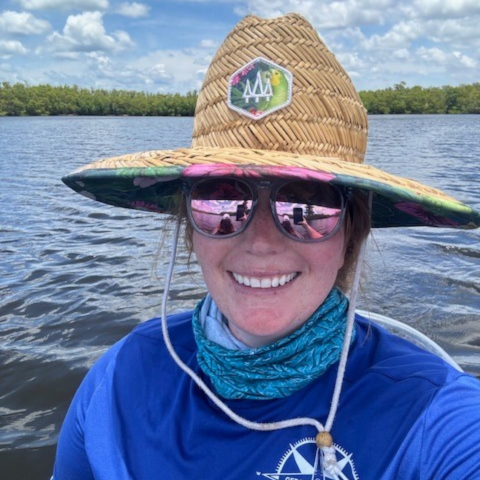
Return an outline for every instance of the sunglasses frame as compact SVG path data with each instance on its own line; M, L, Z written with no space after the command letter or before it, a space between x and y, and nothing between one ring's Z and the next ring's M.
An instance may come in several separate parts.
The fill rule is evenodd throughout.
M256 180L234 177L202 177L194 179L185 179L182 189L186 199L187 215L191 225L198 233L209 238L222 239L232 238L244 232L255 216L256 209L258 202L258 194L259 190L270 190L269 200L271 213L275 224L278 230L289 239L303 243L319 243L327 240L333 237L338 231L343 223L347 206L353 194L352 188L324 182L310 182L300 179L294 179L270 180L268 179ZM303 182L308 183L314 183L320 185L327 185L334 188L339 192L342 203L338 222L334 229L328 234L319 238L301 238L289 234L281 224L280 220L275 207L275 199L278 192L281 188L290 183ZM213 180L224 181L233 180L247 185L252 194L252 205L250 209L250 214L247 219L240 228L232 233L223 235L218 235L207 233L198 227L194 220L191 206L192 200L192 193L197 186L204 182Z

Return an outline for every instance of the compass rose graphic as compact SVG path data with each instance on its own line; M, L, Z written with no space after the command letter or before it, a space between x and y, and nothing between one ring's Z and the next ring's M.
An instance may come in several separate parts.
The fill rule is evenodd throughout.
M293 444L282 457L277 467L276 472L267 473L257 472L257 475L273 480L359 480L353 463L352 454L348 454L344 449L335 444L333 445L337 455L339 471L335 477L323 473L321 466L320 452L316 445L315 438L312 437L301 440Z

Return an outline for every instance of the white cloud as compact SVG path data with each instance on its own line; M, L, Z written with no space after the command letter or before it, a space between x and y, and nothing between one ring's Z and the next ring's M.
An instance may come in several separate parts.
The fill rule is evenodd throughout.
M77 8L83 10L104 10L108 8L109 4L108 0L17 0L22 7L26 9L38 10L42 9L63 10L74 8Z
M53 52L53 57L61 59L73 60L77 60L80 59L82 54L79 52Z
M394 57L401 60L405 60L409 59L410 55L410 54L409 50L405 48L401 48L401 49L396 50L392 53Z
M4 40L0 40L0 58L7 59L15 55L23 55L27 54L28 50L18 41L10 40L6 41Z
M218 42L208 39L202 39L199 45L202 48L207 48L205 49L211 48L215 48L218 46Z
M153 52L145 56L140 58L133 63L132 67L139 71L148 71L152 65L163 65L165 78L169 78L165 90L184 93L201 87L206 70L211 60L211 55L205 55L204 49L185 49L181 50L164 50Z
M477 0L414 0L411 11L418 15L431 18L457 18L480 13L480 2Z
M375 34L368 38L364 39L361 46L368 51L376 50L387 51L392 51L407 48L411 43L411 42L421 36L424 31L423 27L419 22L413 21L408 22L401 22L395 25L383 35Z
M117 31L110 35L107 34L103 25L102 12L87 12L77 15L70 15L68 18L62 34L55 32L48 37L47 49L59 52L76 52L113 51L125 50L132 47L133 43L128 33L123 31Z
M167 73L163 64L159 63L150 65L148 69L140 68L136 66L115 61L103 54L92 52L87 55L87 62L88 74L92 84L98 87L104 86L107 88L132 88L140 90L153 86L157 86L170 83L172 76Z
M331 29L362 25L380 25L390 18L390 10L395 7L395 0L327 0L322 2L311 0L302 1L296 0L248 0L246 6L236 7L236 14L252 13L267 18L271 18L291 12L297 12L303 15L318 29Z
M422 47L417 50L417 53L423 60L438 64L445 65L447 61L447 54L441 50L437 48L428 48Z
M461 52L453 52L452 54L454 58L458 59L461 64L462 65L470 69L474 69L477 67L478 63L475 59L472 59L472 58L462 54Z
M142 4L135 2L131 3L121 3L114 11L115 13L132 18L137 18L147 16L150 8L148 5Z
M428 36L437 42L442 42L454 45L463 49L468 48L480 48L480 38L479 34L480 16L460 20L458 19L440 20L434 20L426 22L426 26L428 29Z
M430 48L420 47L417 52L421 59L432 64L448 68L463 67L470 69L476 68L478 62L474 59L465 55L460 52L453 52L451 53L443 51L438 48Z
M119 30L113 32L113 36L117 39L117 44L115 48L117 50L122 50L133 47L135 45L134 44L129 35L127 32Z
M4 12L0 14L0 30L8 33L28 35L31 34L41 34L45 33L51 29L49 22L35 18L32 14L25 12L4 11Z
M157 0L10 0L10 4L21 5L25 8L78 9L63 13L64 29L55 26L56 31L36 48L34 38L26 38L20 44L5 43L14 35L48 32L47 25L40 25L35 17L17 13L16 19L0 12L0 56L15 58L5 61L16 71L4 78L23 78L31 82L73 83L100 88L120 88L183 93L200 87L213 52L233 24L223 9L268 18L295 11L305 16L314 26L360 89L385 88L405 80L408 86L417 85L427 86L477 82L480 59L480 0L313 0L179 0L171 3L176 12L153 19L151 13ZM215 25L196 17L187 3L210 1ZM112 14L125 16L122 31L112 31L108 21L121 21ZM180 30L182 50L174 50L176 29ZM168 21L172 39L158 33ZM135 46L128 32L135 26ZM28 56L36 49L42 57ZM58 21L58 16L47 17L50 22ZM158 50L160 44L170 50ZM131 18L141 19L132 23ZM215 9L221 3L223 8Z
M13 84L15 83L24 82L25 80L21 74L13 67L11 62L9 60L8 62L0 63L0 75L3 81L7 81ZM34 82L29 82L29 84L34 84ZM1 52L0 57L1 59ZM1 46L0 49L1 51Z
M9 63L0 63L0 72L5 73L7 72L10 73L13 71L12 65Z
M270 18L285 14L289 12L297 12L307 17L314 26L321 29L340 28L367 25L381 25L406 19L419 18L458 18L470 16L480 13L480 0L408 0L400 2L393 0L324 0L320 1L308 0L248 0L242 5L237 5L234 12L240 15L244 15L248 13L252 13L263 17Z
M357 53L353 52L346 53L341 53L336 56L338 60L345 69L348 70L350 75L352 75L352 72L363 69L368 67L368 66L363 59L359 57Z

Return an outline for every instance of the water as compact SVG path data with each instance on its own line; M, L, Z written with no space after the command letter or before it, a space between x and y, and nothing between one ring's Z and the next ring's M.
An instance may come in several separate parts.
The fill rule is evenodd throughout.
M160 234L168 226L163 216L119 209L95 203L72 192L60 182L60 176L93 159L136 151L190 145L192 118L167 118L56 117L50 118L0 118L0 471L4 480L47 480L51 472L56 439L66 410L81 379L100 354L140 322L159 314L165 259L160 255L157 278L153 266ZM426 333L448 351L464 369L480 376L480 231L415 228L376 231L371 244L360 307L400 319ZM480 210L480 190L478 186L480 116L383 116L370 118L370 139L367 162L393 173L414 178L440 188ZM196 262L182 250L169 304L171 312L191 308L202 295L203 287Z

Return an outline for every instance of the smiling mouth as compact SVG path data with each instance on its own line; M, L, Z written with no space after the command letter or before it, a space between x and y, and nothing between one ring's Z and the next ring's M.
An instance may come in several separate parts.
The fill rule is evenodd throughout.
M291 281L298 276L298 272L294 272L289 274L285 274L271 277L265 277L261 278L245 276L232 272L232 274L237 283L253 288L274 288L285 285Z

